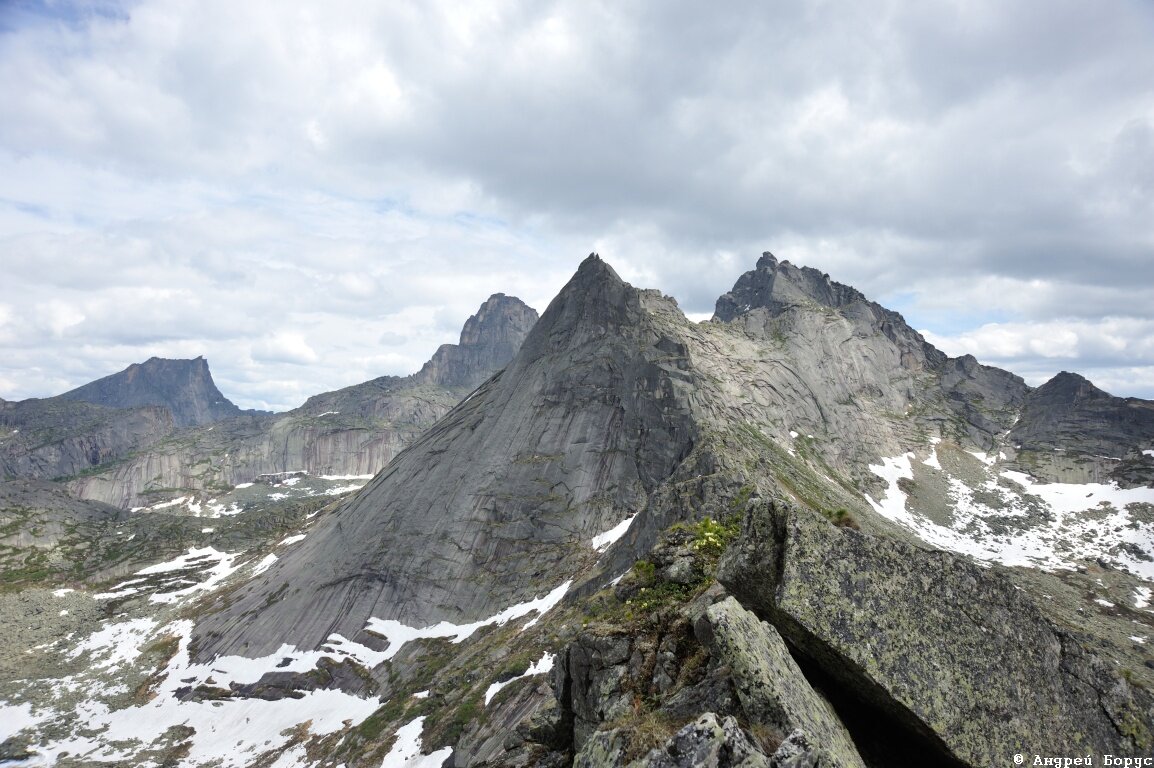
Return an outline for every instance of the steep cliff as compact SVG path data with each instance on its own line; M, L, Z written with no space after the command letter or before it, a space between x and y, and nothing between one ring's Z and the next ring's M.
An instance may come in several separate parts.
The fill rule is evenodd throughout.
M443 344L413 378L414 382L429 384L450 388L475 388L494 372L504 367L515 355L538 318L537 312L516 298L497 293L486 300L475 315L469 317L462 330L459 345Z
M123 409L51 398L0 403L0 476L48 479L72 476L121 459L130 454L156 444L173 433L175 429L170 410L159 406L147 406Z

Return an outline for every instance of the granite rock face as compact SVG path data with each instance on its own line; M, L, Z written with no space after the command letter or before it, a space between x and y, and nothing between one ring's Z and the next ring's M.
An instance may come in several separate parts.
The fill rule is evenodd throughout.
M130 408L142 406L162 406L172 413L174 423L179 427L208 424L239 415L242 411L221 393L214 383L206 360L202 356L191 360L153 358L143 363L131 365L124 370L82 386L58 396L62 400L86 402L113 408Z
M320 523L308 539L234 596L233 603L198 626L197 649L203 659L215 653L267 654L285 642L304 648L315 648L332 633L372 641L363 631L370 616L421 626L443 620L476 619L543 594L596 558L591 539L645 508L648 497L692 450L696 432L686 399L692 380L679 339L662 325L652 305L672 304L667 298L627 286L599 257L590 256L537 322L512 363L463 402L390 463L368 486Z
M800 655L818 668L863 707L868 707L943 764L998 765L1016 754L1143 754L1153 747L1154 700L1146 690L1132 686L1086 648L1071 632L1055 627L1011 580L953 553L932 551L834 526L810 513L760 500L750 505L742 535L721 565L719 580L746 606L773 624Z
M938 366L947 358L906 324L901 315L870 301L854 288L831 280L828 275L807 267L797 267L786 261L779 261L768 251L757 262L755 270L742 274L732 290L719 298L716 304L714 319L724 322L732 322L756 309L765 309L770 317L776 317L798 308L823 308L835 310L857 324L877 330L891 340L901 351L902 363L907 366Z
M1106 393L1078 374L1061 372L1025 397L1020 420L1009 433L1007 440L1033 468L1050 469L1053 474L1061 474L1074 480L1117 481L1123 485L1154 484L1154 456L1142 454L1140 449L1154 445L1154 403L1136 398L1119 398Z
M382 379L314 398L300 408L282 415L241 416L208 426L177 430L159 445L132 453L123 460L67 480L74 495L127 508L146 505L190 493L212 493L251 481L262 475L298 471L319 475L373 475L452 407L463 393L431 386L408 387L403 380Z
M49 398L0 403L0 476L48 479L74 475L105 463L118 460L131 453L155 444L172 434L175 428L171 412L160 405L120 409L83 402Z

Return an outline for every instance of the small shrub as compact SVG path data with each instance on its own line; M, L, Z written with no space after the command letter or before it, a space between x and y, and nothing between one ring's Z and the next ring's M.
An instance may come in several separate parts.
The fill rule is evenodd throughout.
M851 511L844 507L840 507L835 510L822 509L822 514L836 526L851 528L856 530L860 530L860 525L856 517Z
M663 746L676 731L676 726L665 713L651 710L641 710L630 716L613 724L613 727L623 730L626 736L625 763L644 757L649 751Z
M748 731L755 745L767 756L772 756L780 746L785 737L777 727L763 723L754 723L749 727Z
M638 583L648 586L654 584L656 580L656 567L654 563L648 560L639 560L634 563L633 568L634 575Z
M697 552L705 557L712 559L718 559L728 545L739 533L739 525L735 522L724 524L719 522L710 517L705 517L695 525L695 538L692 545Z

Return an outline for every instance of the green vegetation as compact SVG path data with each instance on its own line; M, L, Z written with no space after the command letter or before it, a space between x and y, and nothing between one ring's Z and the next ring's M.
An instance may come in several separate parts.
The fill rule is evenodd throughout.
M709 517L702 518L695 526L695 537L692 546L695 551L715 564L726 548L740 533L740 524L736 516L726 523L721 523Z
M851 528L856 530L860 530L860 525L856 517L851 511L844 507L839 507L835 509L821 509L822 515L832 522L835 526Z

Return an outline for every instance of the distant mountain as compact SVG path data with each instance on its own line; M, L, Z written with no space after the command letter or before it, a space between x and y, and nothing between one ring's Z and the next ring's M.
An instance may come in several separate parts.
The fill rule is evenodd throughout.
M462 330L459 345L443 344L420 371L412 377L413 381L451 388L478 386L495 371L504 367L515 355L523 341L538 319L537 312L516 298L497 293L484 302L477 313L467 320Z
M517 298L498 294L491 296L465 324L459 345L442 345L420 372L407 377L387 376L309 398L301 407L282 414L237 417L177 431L166 441L102 469L92 467L69 483L74 495L127 508L150 505L181 496L192 497L199 493L216 493L261 476L300 470L324 476L372 476L479 384L510 361L538 317L536 312Z
M167 408L173 415L174 423L179 427L203 425L240 415L242 411L219 391L212 378L207 361L202 356L191 360L153 358L143 363L131 365L121 372L107 376L58 396L62 400L86 402L113 408L130 408L142 406L159 406Z

